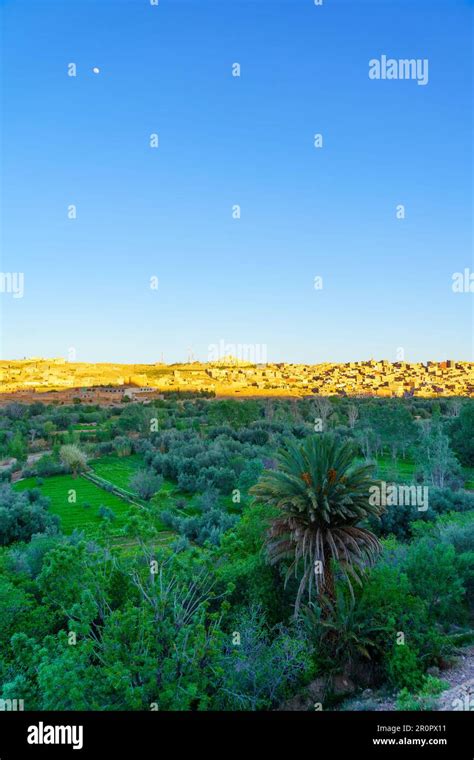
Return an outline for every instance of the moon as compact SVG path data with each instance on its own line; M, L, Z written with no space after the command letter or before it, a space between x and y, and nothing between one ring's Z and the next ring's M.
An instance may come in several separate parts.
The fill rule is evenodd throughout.
M100 72L100 71L99 67L93 67L92 70L94 74L99 74Z

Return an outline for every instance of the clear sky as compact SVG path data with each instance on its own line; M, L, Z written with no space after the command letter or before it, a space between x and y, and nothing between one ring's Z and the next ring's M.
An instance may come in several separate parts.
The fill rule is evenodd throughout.
M147 0L1 0L3 22L2 271L25 273L23 298L2 292L2 358L65 356L74 347L78 361L176 361L186 359L190 346L196 358L206 361L211 343L266 345L268 361L313 362L397 358L397 348L403 348L406 360L473 359L473 294L452 292L452 273L472 269L472 3L465 0L373 0L325 0L320 8L311 0L160 0L157 8ZM369 60L382 57L429 59L429 81L369 79ZM323 148L314 148L313 134L323 134ZM232 77L232 63L241 63L241 77ZM159 148L150 148L150 134L159 134ZM232 218L233 204L241 205L241 219ZM68 63L77 65L77 77L68 77ZM68 205L77 207L77 219L68 219ZM395 216L398 204L405 205L405 219ZM316 276L323 277L321 291L313 287ZM151 277L159 277L158 289L149 288Z

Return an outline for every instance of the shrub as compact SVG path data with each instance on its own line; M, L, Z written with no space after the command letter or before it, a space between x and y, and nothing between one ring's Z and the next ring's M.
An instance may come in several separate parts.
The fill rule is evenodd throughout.
M46 477L64 472L64 465L55 457L51 455L46 455L41 457L36 464L36 471L38 475Z
M60 458L65 467L75 476L76 476L78 472L84 471L87 467L87 456L79 447L74 444L69 444L61 447L60 452Z
M463 617L462 603L465 592L463 585L456 568L456 555L454 547L450 544L441 543L431 536L426 536L412 543L408 549L406 565L406 570L412 592L427 603L428 613L431 618L442 623L453 622Z
M222 675L222 682L216 695L214 709L227 710L262 710L274 708L284 699L292 695L298 687L309 680L314 670L312 655L305 640L294 631L283 626L278 626L271 630L267 629L263 612L260 608L254 607L239 616L234 623L233 630L239 637L238 645L228 636L220 664Z
M372 529L379 535L387 535L391 534L402 540L408 539L413 534L413 523L417 521L424 521L431 522L444 513L456 512L463 513L474 509L474 495L461 491L453 491L449 488L433 488L429 488L429 498L428 509L424 512L420 512L416 506L412 505L387 506L379 521L372 519L370 523Z
M474 466L474 402L471 400L464 404L459 415L448 427L448 433L451 443L453 449L462 464L469 466Z
M186 537L189 541L193 541L201 546L208 542L215 546L219 545L223 533L235 526L239 518L229 514L224 510L215 505L210 505L202 509L202 514L190 517L181 517L167 510L161 512L161 518L163 522L181 535Z
M163 483L163 477L155 474L148 470L140 470L134 474L130 481L130 487L132 491L136 492L139 496L141 498L148 501L158 491L159 491Z
M132 443L126 436L121 436L114 439L112 443L113 447L119 457L125 457L130 455L132 451Z
M48 511L49 501L38 489L32 489L20 493L13 491L9 485L3 485L0 489L0 546L5 546L16 541L29 541L32 535L47 532L57 532L59 527L59 518Z
M396 704L396 710L409 711L432 710L436 709L437 700L436 697L440 695L443 691L450 688L449 683L437 678L430 676L424 676L421 687L417 693L411 693L409 688L405 687L399 693Z
M188 549L192 546L189 540L186 536L181 536L177 539L171 543L170 547L174 552L179 553Z
M474 512L473 515L468 515L449 520L445 522L441 521L438 523L439 527L439 535L442 542L452 544L457 554L470 551L474 548Z
M407 644L395 644L386 660L387 673L390 684L396 688L406 688L411 691L414 691L421 687L423 680L423 672L421 668L418 653Z
M101 504L98 511L98 515L103 519L107 521L114 521L116 518L115 514L112 509L106 506L102 505Z
M111 454L115 450L113 446L112 442L102 442L95 445L94 451L97 456L105 456Z

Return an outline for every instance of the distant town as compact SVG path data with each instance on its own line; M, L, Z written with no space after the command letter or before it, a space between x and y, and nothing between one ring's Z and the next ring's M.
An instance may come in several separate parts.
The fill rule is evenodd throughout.
M97 403L106 405L124 401L149 401L167 392L199 391L219 396L247 397L258 396L302 397L311 395L334 396L425 397L474 396L474 363L449 360L440 362L412 363L401 361L393 363L386 360L372 360L337 364L325 363L312 365L279 363L257 365L242 362L227 356L220 361L206 363L194 362L168 365L160 363L152 364L73 363L61 358L51 359L34 358L22 360L0 361L0 404L18 401L25 403L40 401L47 403Z

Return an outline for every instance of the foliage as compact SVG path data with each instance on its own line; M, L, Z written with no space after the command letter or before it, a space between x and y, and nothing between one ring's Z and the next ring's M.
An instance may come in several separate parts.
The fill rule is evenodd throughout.
M329 436L308 437L302 445L291 444L279 456L279 470L266 471L251 491L260 503L276 506L281 513L272 523L269 533L268 550L272 562L292 559L286 575L287 579L294 573L302 572L295 604L296 613L305 590L310 601L314 590L316 595L334 597L334 584L331 560L337 561L351 589L350 576L358 582L365 566L373 563L380 549L380 545L374 534L356 524L371 514L377 515L381 509L369 503L369 490L373 482L371 477L372 469L369 465L353 465L353 449L350 443L338 444Z
M48 512L49 501L43 497L39 491L35 489L19 493L13 491L9 485L1 485L0 490L0 545L5 546L17 541L29 541L34 534L57 531L59 523L58 518Z
M474 600L474 497L461 487L473 483L473 472L460 473L452 452L468 467L473 400L326 398L319 406L332 434L314 437L315 399L209 399L203 394L171 394L148 405L132 403L113 407L13 404L0 408L0 454L6 459L17 446L21 460L16 466L17 483L0 487L0 698L23 698L27 709L50 710L274 710L306 688L313 678L349 677L356 683L400 689L398 705L420 710L434 704L440 683L425 674L428 665L442 666L455 647L472 641L470 609ZM366 497L373 469L359 457L372 458L380 476L429 486L429 507L426 512L400 507L370 514ZM301 604L298 618L293 607L304 573L304 558L283 584L298 547L307 551L300 527L327 538L325 569L330 592ZM369 559L353 567L362 583L349 590L344 575L352 556L340 536L348 527L379 534L384 549L373 568ZM85 478L66 473L59 455L62 446L75 446L79 435L88 439L82 451L91 469ZM266 547L267 532L280 519L297 527L271 541L289 540L289 556L271 564ZM131 479L139 472L135 499L155 494L140 508L126 501ZM53 452L26 466L25 456L50 448ZM445 472L444 488L432 485ZM264 496L252 499L264 482ZM139 492L141 479L152 488ZM370 703L354 700L355 710ZM284 462L275 453L284 446ZM310 567L314 542L306 560ZM5 467L4 482L13 473Z
M427 428L421 440L418 452L418 461L423 469L424 479L427 484L434 487L443 488L449 484L458 486L462 484L461 474L459 464L450 448L449 439L439 421L433 421Z
M69 471L75 476L80 472L86 470L87 466L87 456L76 444L69 444L61 447L59 454L62 462Z
M404 711L423 711L436 709L437 698L444 690L449 689L449 683L437 678L430 676L424 676L422 680L422 685L416 693L411 693L410 688L404 687L399 693L396 704L396 709Z
M462 603L465 590L456 568L456 552L452 545L445 543L438 543L434 538L426 536L411 545L407 551L406 572L412 589L418 598L426 601L430 618L442 622L452 622L462 618Z
M213 545L218 546L223 533L233 527L239 518L227 513L217 505L217 493L209 492L196 504L200 513L190 517L182 517L166 510L161 513L162 521L182 536L202 546L208 542Z
M281 625L271 631L266 628L263 611L259 607L254 607L235 621L234 630L227 638L219 664L222 672L222 679L219 690L215 698L215 708L226 710L253 710L272 709L288 697L301 685L309 680L314 671L310 652L304 639Z
M371 528L377 535L386 536L391 534L400 539L409 539L413 533L413 524L417 521L423 521L432 522L440 515L451 512L466 512L474 509L474 495L460 490L454 491L449 488L438 488L430 487L428 493L428 509L421 512L416 504L408 503L387 506L379 519L370 518L369 524Z
M462 464L470 466L474 466L474 403L467 403L462 406L459 416L454 419L448 426L447 431L450 438L452 448Z
M159 476L148 470L138 470L132 477L130 481L130 489L135 492L143 499L148 501L158 491L159 491L163 483L163 477Z
M309 641L313 642L315 647L318 665L326 672L339 672L346 667L351 667L360 660L371 661L378 653L377 635L386 631L386 627L377 621L364 614L360 614L360 607L355 599L339 588L335 600L325 600L321 608L313 603L302 609L301 616L302 624Z
M413 649L410 645L403 643L399 644L395 643L387 659L387 671L389 682L394 688L406 688L412 691L420 687L423 680L423 673L417 651Z

